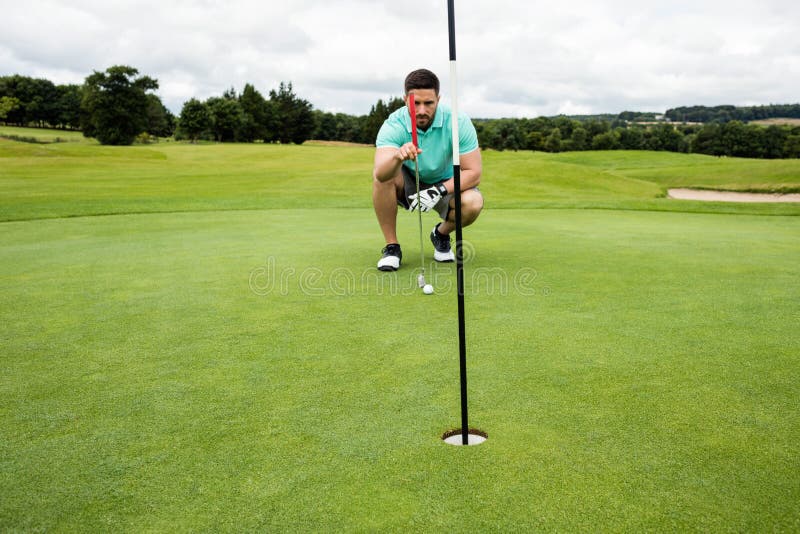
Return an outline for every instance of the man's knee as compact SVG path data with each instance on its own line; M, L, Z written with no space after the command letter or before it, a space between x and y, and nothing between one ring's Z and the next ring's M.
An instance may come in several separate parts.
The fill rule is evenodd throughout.
M473 189L468 191L469 197L467 201L470 206L470 209L477 213L479 213L482 209L484 204L484 200L482 195L477 189Z
M462 211L465 216L474 219L480 214L484 204L482 195L479 191L472 189L462 193Z
M462 192L461 199L461 203L462 221L464 225L470 224L476 220L483 207L483 198L479 191L471 189L466 191ZM450 223L455 222L455 199L451 199L450 204L450 208L447 219Z
M380 181L375 177L373 177L373 188L376 189L381 189L393 187L394 183L393 180Z
M398 194L398 192L402 191L403 184L402 175L399 174L386 181L379 181L377 178L373 177L373 190L387 194Z

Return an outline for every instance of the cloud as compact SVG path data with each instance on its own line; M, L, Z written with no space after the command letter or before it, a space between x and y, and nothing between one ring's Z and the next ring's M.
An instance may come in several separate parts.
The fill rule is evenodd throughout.
M446 6L442 1L311 0L281 1L272 0L103 2L83 0L33 0L4 11L3 30L0 34L0 74L18 73L49 78L59 83L80 83L86 75L114 64L128 64L159 80L162 99L176 113L189 97L205 98L251 82L265 94L283 81L292 81L296 92L320 109L365 114L377 99L401 95L405 73L425 65L441 75L444 100L450 99ZM628 0L554 2L539 0L529 2L458 0L456 18L460 107L475 117L532 116L562 113L614 113L628 109L660 111L673 106L699 104L762 104L798 101L796 87L800 86L800 46L795 33L800 20L800 2L780 0L745 1L683 0L644 2Z

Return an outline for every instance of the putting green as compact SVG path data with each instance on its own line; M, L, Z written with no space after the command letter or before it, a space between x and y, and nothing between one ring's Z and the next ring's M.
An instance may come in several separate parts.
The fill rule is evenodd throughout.
M472 530L796 530L800 525L800 451L799 380L800 221L799 217L566 209L488 209L465 234L468 253L466 298L471 424L489 433L489 441L477 447L449 447L438 438L459 422L454 266L429 265L428 276L437 293L426 297L415 287L416 217L400 217L405 267L396 273L377 273L373 268L382 244L370 208L321 208L155 213L5 222L0 237L0 336L3 340L0 406L0 528L12 530L441 530L466 525Z

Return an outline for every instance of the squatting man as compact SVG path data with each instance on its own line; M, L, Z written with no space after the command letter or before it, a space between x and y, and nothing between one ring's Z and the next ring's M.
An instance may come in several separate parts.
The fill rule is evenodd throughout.
M455 228L455 209L452 151L452 110L444 104L440 105L439 80L433 72L421 68L407 75L404 85L405 102L414 97L418 132L419 149L412 143L412 126L408 107L399 108L385 120L377 136L373 176L373 203L378 222L386 243L376 267L382 271L396 271L401 265L402 253L396 232L398 205L410 211L420 209L423 213L434 209L442 219L431 231L430 238L434 248L434 259L438 262L452 262L455 258L451 249L450 235ZM483 208L483 197L478 189L482 168L481 154L475 129L469 117L459 112L458 121L462 216L462 225L467 226L475 221ZM416 192L414 159L419 163L420 193Z

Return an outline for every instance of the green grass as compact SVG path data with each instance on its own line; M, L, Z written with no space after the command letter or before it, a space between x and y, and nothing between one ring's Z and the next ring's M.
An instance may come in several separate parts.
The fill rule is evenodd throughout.
M96 144L95 140L85 138L82 133L77 131L17 127L0 125L0 137L10 137L15 136L21 138L34 139L41 143L70 142L89 144Z
M564 207L608 207L618 209L638 209L741 213L798 213L794 207L785 205L769 208L763 205L730 205L718 203L678 203L664 198L668 188L681 187L759 192L800 192L800 160L755 160L645 151L606 151L602 152L574 152L555 154L524 152L489 152L485 157L500 191L503 207L544 207L555 204Z
M429 265L428 274L438 293L426 297L414 288L416 217L400 215L406 267L393 274L378 274L373 267L381 242L369 203L370 150L360 148L165 145L116 149L68 144L40 146L0 141L0 205L3 213L0 272L0 530L21 531L384 531L624 531L797 531L800 527L800 389L800 284L800 219L792 206L707 205L656 198L662 185L642 178L649 168L691 167L683 157L638 153L565 155L486 153L486 212L467 230L466 294L471 423L490 435L479 448L443 445L438 436L459 423L454 267ZM772 168L739 162L758 171L737 185L793 183Z
M0 201L0 221L106 214L292 208L370 208L372 149L364 147L249 145L195 145L176 143L128 147L105 147L78 143L43 145L20 143L0 139L0 185L4 193ZM668 187L718 187L738 189L793 190L800 186L800 160L767 161L724 159L705 156L644 152L595 152L556 154L487 151L484 156L486 170L482 187L488 198L487 208L586 208L792 215L800 213L799 205L680 202L663 198Z
M644 152L612 151L608 152L593 153L590 158L576 158L574 153L565 153L558 156L561 162L573 161L583 165L589 165L600 168L611 174L616 176L655 182L665 190L669 187L695 187L736 191L761 192L800 192L800 160L761 160L737 158L719 158L711 156Z

